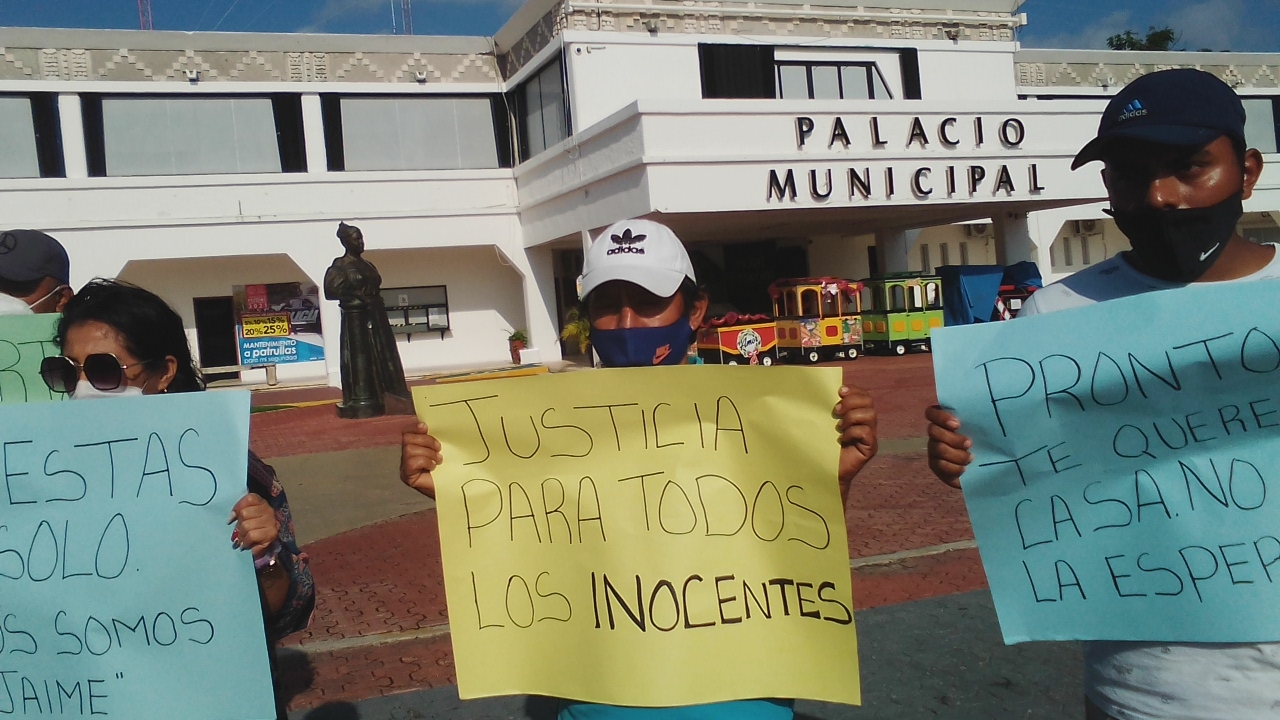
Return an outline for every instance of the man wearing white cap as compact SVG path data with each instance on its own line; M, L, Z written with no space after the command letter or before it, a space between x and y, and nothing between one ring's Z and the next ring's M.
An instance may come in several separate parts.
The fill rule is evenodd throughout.
M585 255L581 292L591 320L591 342L605 367L633 367L684 364L696 331L707 312L708 299L697 287L694 270L683 244L669 228L649 220L636 219L617 222L602 232ZM760 699L670 708L632 708L564 701L558 720L788 720L793 717L792 701ZM834 410L841 449L838 474L842 497L846 499L852 479L877 452L876 417L870 396L855 387L842 387ZM442 461L440 442L430 435L425 424L418 423L405 428L402 438L401 480L421 493L434 497L435 488L431 473Z

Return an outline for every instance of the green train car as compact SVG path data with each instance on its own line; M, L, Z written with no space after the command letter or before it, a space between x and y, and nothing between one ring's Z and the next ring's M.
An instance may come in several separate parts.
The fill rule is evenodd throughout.
M942 281L939 277L918 273L900 273L865 280L863 290L862 339L866 353L904 355L908 350L931 351L931 331L944 325L943 312Z

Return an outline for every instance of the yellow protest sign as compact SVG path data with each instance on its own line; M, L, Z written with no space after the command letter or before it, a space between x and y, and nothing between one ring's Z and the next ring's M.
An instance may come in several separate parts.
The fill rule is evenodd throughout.
M683 366L592 371L414 388L417 411L443 446L444 462L435 473L446 588L461 698L528 693L625 706L675 706L748 698L803 698L858 704L860 693L847 545L837 479L838 446L831 412L842 376L838 369Z

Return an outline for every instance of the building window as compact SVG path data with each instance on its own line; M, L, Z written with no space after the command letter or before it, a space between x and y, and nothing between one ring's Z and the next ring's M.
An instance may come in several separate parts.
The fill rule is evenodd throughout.
M960 263L962 265L970 265L969 252L969 246L967 241L959 241Z
M382 288L381 295L393 332L397 334L408 334L426 332L438 332L442 334L450 329L449 310L447 286L434 286Z
M90 174L96 176L146 176L305 172L305 153L301 137L300 101L270 97L84 96L82 100Z
M0 95L0 178L65 177L56 96L47 92L27 95Z
M920 243L920 250L921 272L930 273L934 270L931 262L929 246L924 243Z
M703 98L712 99L772 99L776 97L774 51L772 46L726 44L698 44Z
M330 169L353 171L490 169L500 167L492 98L485 96L461 97L385 96L343 96L321 103L326 117L326 148L341 150L336 155L330 152Z
M1089 243L1089 238L1083 235L1080 239L1081 261L1084 266L1088 266L1092 264Z
M940 265L945 266L950 265L949 250L949 244L946 242L940 242Z
M1275 105L1280 102L1280 98L1247 98L1241 98L1246 114L1245 137L1247 146L1258 150L1264 153L1276 153L1278 149L1277 140L1280 130L1277 126L1277 115Z
M1071 241L1072 238L1067 237L1063 239L1064 259L1064 266L1071 267L1074 263Z
M783 99L892 99L892 95L875 63L813 63L788 61L776 63L777 91L776 97Z
M568 137L571 132L562 63L557 58L516 88L515 95L521 161L531 158Z

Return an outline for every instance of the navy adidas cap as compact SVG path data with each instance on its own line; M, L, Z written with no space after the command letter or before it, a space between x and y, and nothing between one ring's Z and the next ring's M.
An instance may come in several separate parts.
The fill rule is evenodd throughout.
M42 232L34 230L17 229L0 232L0 278L14 282L29 282L49 277L65 285L69 283L69 259L66 251L56 239Z
M1199 70L1186 68L1165 70L1142 76L1120 91L1108 104L1100 122L1097 136L1078 153L1072 164L1073 170L1089 162L1103 159L1107 146L1117 138L1136 139L1167 145L1201 147L1225 135L1244 142L1245 111L1241 100L1232 88L1212 74Z

